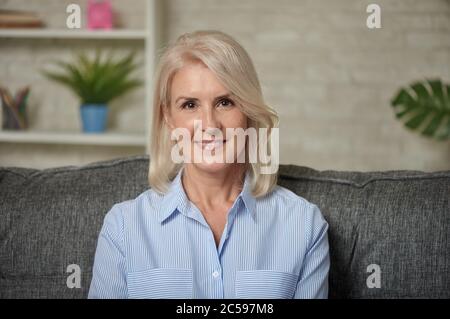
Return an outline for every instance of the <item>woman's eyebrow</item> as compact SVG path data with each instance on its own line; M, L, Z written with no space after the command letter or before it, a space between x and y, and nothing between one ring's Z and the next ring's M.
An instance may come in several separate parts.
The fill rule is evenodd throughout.
M214 99L216 101L226 98L229 98L233 95L230 93L226 93L226 94L219 96Z
M180 96L176 99L175 103L177 103L180 99L184 99L189 100L198 101L198 99L194 97ZM227 98L231 97L232 94L231 93L228 93L221 95L215 98L214 101L221 100L219 99Z
M191 100L198 101L198 99L193 97L180 96L176 99L175 103L176 103L181 99Z

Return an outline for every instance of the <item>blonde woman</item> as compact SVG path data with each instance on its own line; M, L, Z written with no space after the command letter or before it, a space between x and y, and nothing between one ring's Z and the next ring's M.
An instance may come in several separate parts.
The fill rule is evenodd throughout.
M106 216L98 241L89 298L327 298L328 289L329 254L327 233L328 225L317 206L288 190L276 185L277 174L264 172L260 158L250 155L262 145L249 138L250 134L244 136L244 144L238 142L239 134L227 136L227 132L257 132L257 141L267 141L270 155L276 153L270 137L276 128L278 119L275 112L264 102L256 71L250 58L244 48L228 35L218 31L198 31L180 36L161 56L155 83L154 106L149 174L150 188L134 199L115 204ZM180 130L190 136L188 141L176 134ZM202 154L199 160L192 160L196 150ZM260 136L263 128L270 138L264 139ZM183 160L175 159L173 154L179 154Z

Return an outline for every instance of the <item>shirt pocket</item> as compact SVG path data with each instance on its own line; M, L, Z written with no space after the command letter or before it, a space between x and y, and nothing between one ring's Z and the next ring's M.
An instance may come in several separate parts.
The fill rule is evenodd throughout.
M290 299L294 297L298 279L298 275L291 273L269 270L248 270L244 271L237 271L235 281L235 290L236 298L265 299Z
M128 291L129 298L138 299L191 299L193 296L193 273L191 269L177 268L154 268L146 270L129 273L127 277Z

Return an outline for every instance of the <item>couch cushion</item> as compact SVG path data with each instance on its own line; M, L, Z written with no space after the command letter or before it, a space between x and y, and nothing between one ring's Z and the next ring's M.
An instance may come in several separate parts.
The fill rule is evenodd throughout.
M317 171L310 168L297 166L281 166L279 184L290 189L319 206L330 225L329 233L331 260L330 283L330 298L368 298L423 297L450 298L449 263L450 171L429 173L413 171L360 172ZM88 292L97 238L105 215L115 203L134 198L147 189L148 156L134 156L114 160L98 162L83 166L70 166L39 170L12 167L0 168L0 261L0 298L85 298ZM81 288L67 288L66 281L69 274L66 270L71 263L81 266ZM366 282L368 276L367 267L372 264L380 265L381 288L368 288Z
M318 205L330 225L329 234L331 262L329 298L450 298L450 243L449 239L450 223L450 171L428 173L412 171L356 172L316 171L310 168L294 166L286 166L281 168L280 184L290 189ZM375 264L380 267L381 288L368 288L367 280L374 270L368 267Z

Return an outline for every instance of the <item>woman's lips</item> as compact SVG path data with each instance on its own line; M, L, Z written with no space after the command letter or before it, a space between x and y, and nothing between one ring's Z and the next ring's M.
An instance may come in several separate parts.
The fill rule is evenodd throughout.
M228 141L224 140L204 140L200 141L194 141L195 144L199 146L203 149L210 150L216 149L221 147Z

